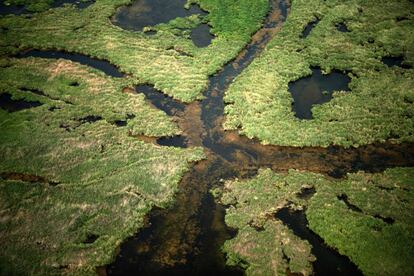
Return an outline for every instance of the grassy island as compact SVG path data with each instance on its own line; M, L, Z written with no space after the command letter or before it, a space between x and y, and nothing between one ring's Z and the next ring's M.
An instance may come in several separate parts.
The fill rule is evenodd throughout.
M337 145L348 147L387 141L395 143L414 141L414 105L414 70L412 66L414 62L413 34L414 22L413 16L414 8L411 1L326 1L318 0L306 1L296 0L292 2L290 14L282 29L269 44L266 49L237 79L226 93L225 101L228 105L225 111L228 118L224 124L226 129L237 129L246 136L259 138L262 143L286 146L320 146ZM314 119L306 120L296 118L291 107L293 101L288 89L289 83L311 74L310 67L320 67L325 74L337 70L350 76L349 92L337 91L330 102L312 107ZM402 65L389 67L381 61L385 57L398 57L403 59ZM307 37L303 37L304 28L310 23L314 26Z
M394 168L378 174L358 173L348 174L344 180L329 179L319 174L294 171L284 174L273 173L270 169L261 170L257 176L250 180L242 180L228 181L220 195L222 204L229 205L225 219L228 226L238 229L237 237L226 242L223 248L228 257L228 265L243 265L248 275L275 275L291 273L301 273L306 276L312 274L312 264L316 259L311 250L312 247L307 240L301 239L278 218L278 212L284 208L295 210L304 210L308 221L308 227L323 239L325 243L335 249L341 254L349 257L365 275L413 274L414 270L412 253L414 249L413 207L414 203L414 168Z

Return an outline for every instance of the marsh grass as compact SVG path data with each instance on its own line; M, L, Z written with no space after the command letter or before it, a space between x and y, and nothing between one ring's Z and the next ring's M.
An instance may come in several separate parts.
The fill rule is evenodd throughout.
M133 134L142 134L154 136L168 136L181 133L177 127L166 114L149 106L141 95L123 93L121 89L132 82L128 79L116 79L108 77L96 70L65 60L50 60L30 58L9 60L8 66L0 69L0 93L10 93L13 98L42 102L41 106L10 113L0 108L0 208L1 212L0 241L2 245L0 256L0 274L94 274L96 267L105 265L112 261L121 242L144 225L144 218L153 206L165 207L171 202L181 177L188 169L190 163L204 158L201 148L184 149L147 144L131 136ZM115 125L116 120L126 120L126 126L121 128Z
M204 11L210 12L204 21L197 15L174 19L167 23L154 26L157 31L155 35L149 37L142 32L126 31L114 25L108 19L115 13L117 8L132 2L127 0L99 0L90 6L81 10L73 6L66 6L35 14L29 18L22 16L7 16L0 18L0 26L3 30L0 40L0 55L4 56L14 54L27 48L66 50L64 51L79 53L109 61L120 68L124 72L131 74L138 81L153 84L156 88L180 101L187 102L202 98L202 93L208 84L208 76L216 72L227 62L236 56L239 51L250 41L250 35L258 29L270 6L266 0L252 1L244 0L236 2L229 0L222 1L216 0L207 0L189 1L189 3L198 3ZM179 28L192 28L207 21L212 27L211 31L216 37L210 46L203 48L199 48L190 40L190 30L183 31ZM179 49L191 55L183 56L176 52L169 50L173 48Z
M259 171L257 176L249 180L241 180L227 181L223 190L213 192L228 207L225 218L226 224L230 227L238 229L236 237L225 242L223 249L228 257L228 265L240 264L245 268L248 275L298 273L305 275L312 274L312 262L316 260L311 251L311 245L298 237L274 215L286 206L294 210L306 210L306 216L309 223L308 227L323 239L326 244L352 260L365 275L412 274L414 270L412 259L414 227L413 222L414 195L413 190L414 168L396 168L387 170L383 173L371 174L362 172L349 174L343 180L333 180L318 174L292 170L284 174L275 173L268 169ZM301 196L306 189L311 189L313 193L306 197Z
M223 126L227 129L238 129L242 134L260 139L262 143L286 146L323 146L336 145L348 147L387 141L394 143L414 142L414 121L412 112L414 107L407 99L414 96L414 70L395 67L390 68L381 62L383 56L403 56L405 64L409 65L414 63L414 54L412 45L414 22L411 15L414 7L410 1L346 1L293 1L290 14L282 29L269 44L266 50L239 76L226 93L225 100L227 104L225 111L227 119ZM305 121L295 118L291 108L293 100L288 91L288 83L309 75L313 66L319 66L326 73L336 70L348 73L352 80L350 84L351 93L335 92L331 102L313 107L312 111L314 119ZM300 37L303 29L316 17L321 19L306 39ZM350 32L341 32L336 29L336 25L345 21ZM397 19L403 16L408 19L401 21Z

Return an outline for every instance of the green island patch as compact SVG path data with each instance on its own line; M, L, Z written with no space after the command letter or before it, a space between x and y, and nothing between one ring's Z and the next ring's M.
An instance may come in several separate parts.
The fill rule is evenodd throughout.
M241 265L245 267L247 275L270 275L296 273L307 275L312 274L312 262L316 260L311 251L311 245L298 237L275 215L283 208L287 207L294 210L305 210L309 228L322 238L327 245L335 249L341 254L349 257L365 275L413 274L414 270L412 253L414 249L413 207L414 203L414 168L393 168L381 173L372 174L363 172L348 174L346 178L341 180L329 179L319 174L292 170L284 174L275 173L269 169L260 170L258 176L252 179L227 181L223 190L213 191L221 203L228 206L225 219L227 225L238 230L236 237L226 242L223 247L229 265ZM310 189L314 192L306 194Z
M187 3L198 3L204 11L210 12L205 20L198 15L174 19L168 23L156 25L157 35L149 36L142 32L127 31L111 23L110 18L115 14L118 7L129 4L131 0L98 0L90 6L84 9L79 9L72 5L68 5L34 14L30 17L9 15L0 17L0 56L12 55L30 48L59 50L84 54L93 57L106 60L119 67L121 71L128 73L140 81L152 84L159 90L183 102L190 102L203 97L202 93L208 85L208 76L218 71L223 65L236 56L245 45L249 42L251 34L258 29L269 8L268 1L264 0L253 1L243 0L235 2L231 0L192 0ZM209 47L201 48L196 47L189 37L189 30L206 21L212 27L211 31L216 37Z
M318 0L306 1L294 0L287 20L278 34L274 37L265 50L235 81L226 93L225 100L228 105L225 109L226 117L224 127L229 130L238 129L240 133L251 138L256 137L264 144L272 144L284 146L323 146L336 145L348 147L387 141L395 143L414 141L414 100L414 69L410 68L414 63L413 33L414 21L414 7L411 1L361 1L357 0L341 1L324 1ZM309 75L312 67L320 67L326 74L336 69L351 76L350 92L337 91L330 102L312 107L314 119L304 120L296 118L292 110L293 99L288 90L289 83ZM383 57L403 57L403 63L407 69L396 66L389 67L381 61ZM302 33L309 22L316 22L306 38L302 38ZM348 28L345 32L338 29L341 24Z
M181 177L189 168L190 164L205 157L201 148L185 148L163 147L138 140L134 135L167 136L179 133L178 128L164 112L152 108L144 99L143 95L123 93L122 88L133 83L130 79L116 79L108 77L96 70L69 61L29 58L4 60L0 69L0 97L8 96L11 101L36 102L36 107L13 110L12 105L0 109L0 210L1 214L0 241L2 248L0 255L0 275L23 274L45 275L66 273L71 274L95 274L96 267L105 265L112 261L116 254L116 248L128 237L144 226L145 215L155 206L164 207L171 203ZM116 126L118 120L126 120L125 126Z

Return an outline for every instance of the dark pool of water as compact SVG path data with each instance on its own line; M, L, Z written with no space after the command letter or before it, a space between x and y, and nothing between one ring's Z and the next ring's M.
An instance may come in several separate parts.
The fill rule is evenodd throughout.
M313 105L329 102L332 98L333 91L349 91L348 85L351 79L345 74L335 71L327 75L323 75L320 68L312 68L312 76L303 78L289 84L289 90L294 100L292 108L295 113L295 116L301 119L313 119L311 109Z
M308 36L316 25L320 22L320 19L316 19L316 20L309 22L303 31L301 35L301 38L307 38Z
M275 216L285 224L294 232L294 234L303 239L308 241L312 246L312 252L315 256L317 260L313 264L315 275L362 275L359 269L345 256L341 255L326 245L322 239L307 227L308 223L304 210L298 211L285 207L280 210Z
M209 46L214 38L214 37L215 36L210 33L210 26L207 24L201 24L195 28L191 31L191 38L195 45L200 48Z
M183 8L188 0L136 0L131 5L120 7L112 18L112 23L126 30L142 31L145 26L154 26L161 23L167 23L171 20L180 17L186 17L195 14L206 15L206 12L202 11L199 6L194 4L190 6L190 9Z
M63 52L50 50L31 50L26 52L19 54L15 57L23 58L30 57L36 57L54 59L67 59L85 65L92 67L101 71L110 76L115 77L123 77L125 74L121 73L117 67L106 61L93 58L80 54Z
M395 66L400 67L405 69L409 69L413 67L411 66L403 63L404 61L404 56L400 56L394 57L390 56L388 57L384 57L382 58L382 62L389 67L391 67Z
M182 112L185 108L185 104L179 102L164 94L150 85L141 85L136 87L136 92L139 93L143 93L148 101L150 101L153 105L162 110L169 115L173 115L177 113L178 112Z
M7 93L2 93L4 94L0 94L0 108L1 108L9 112L16 112L21 110L26 109L37 107L42 105L43 104L37 101L13 100L11 95Z
M28 11L24 5L6 5L5 6L4 1L0 1L0 15L7 15L12 14L17 15L26 14L30 14L33 12ZM54 8L61 7L65 4L74 4L77 8L82 9L86 8L93 4L95 2L93 1L87 1L85 2L77 0L56 0L51 4L51 8Z
M346 25L345 23L340 23L336 25L336 29L341 32L350 32L350 31Z
M0 1L0 15L6 15L11 14L18 15L23 14L26 10L24 6L18 5L6 5L5 6L4 1Z
M157 139L157 144L161 145L162 146L170 146L175 147L186 148L187 146L187 140L185 136L175 136L171 137L164 137Z
M123 127L127 126L128 122L128 120L135 118L135 115L133 114L127 114L126 118L123 120L118 120L114 121L114 124L118 127Z

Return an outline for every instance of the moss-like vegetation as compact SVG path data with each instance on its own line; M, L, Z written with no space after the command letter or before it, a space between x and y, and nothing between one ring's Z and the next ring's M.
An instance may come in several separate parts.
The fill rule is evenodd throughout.
M225 101L229 104L226 108L227 120L224 128L238 130L249 137L257 137L265 144L272 144L292 146L327 146L333 144L347 147L389 140L393 142L414 141L413 101L414 97L414 70L397 67L388 67L380 61L385 56L403 56L405 65L414 65L414 53L412 45L414 38L414 7L411 1L362 1L358 0L340 1L330 1L314 0L310 1L294 0L287 20L282 29L270 43L264 53L251 64L237 79L226 93ZM347 72L352 79L349 93L335 92L333 100L326 104L315 106L312 111L314 120L301 120L295 117L291 108L292 98L288 90L288 83L311 73L310 66L319 66L327 73L334 69ZM309 22L313 22L317 18L321 19L306 38L301 38L302 31ZM336 26L340 23L344 23L350 32L340 32Z
M291 171L286 174L276 174L269 169L260 171L258 176L250 180L227 182L221 196L221 202L230 206L225 216L226 224L239 230L236 237L226 242L223 249L228 255L228 264L241 264L247 267L247 274L253 275L262 274L284 274L288 271L308 274L312 272L311 263L314 259L310 251L311 246L294 235L275 215L282 208L288 205L294 209L306 209L306 215L309 222L309 228L323 238L326 243L348 257L367 275L385 275L398 274L409 275L414 272L413 258L414 240L413 208L414 204L414 168L394 168L379 174L357 173L348 175L345 180L331 180L319 174ZM316 193L303 196L303 190L314 187Z
M252 33L258 29L269 7L268 1L264 0L255 1L243 0L236 1L230 0L203 0L189 1L189 3L199 3L202 8L210 13L206 19L212 27L212 33L217 36L209 47L197 48L188 36L189 32L181 28L191 28L202 22L197 15L173 20L168 24L161 24L155 29L159 30L155 36L148 36L141 32L125 31L114 25L109 20L116 11L117 7L128 4L130 0L98 0L93 5L81 10L73 6L51 9L42 13L38 13L29 18L24 16L6 16L0 19L1 34L0 43L0 55L11 55L28 48L65 50L84 54L108 60L119 67L123 71L131 74L140 81L154 84L156 88L173 97L185 102L189 102L202 97L202 93L208 83L208 76L220 69L222 65L234 57L248 42Z
M144 216L155 206L164 207L171 202L179 180L188 169L189 163L204 158L200 148L184 149L147 144L131 136L130 133L163 136L178 132L176 127L163 112L150 108L141 95L122 93L122 87L132 82L128 79L112 79L95 70L64 60L54 61L30 58L19 60L11 60L0 69L0 93L9 93L13 98L42 102L41 106L10 113L0 108L0 210L1 214L0 241L2 248L0 255L0 275L23 274L45 275L66 273L93 274L96 267L108 264L114 257L116 248L127 237L133 234L144 225ZM127 126L118 128L114 122L127 119Z

